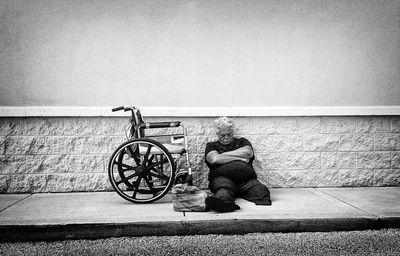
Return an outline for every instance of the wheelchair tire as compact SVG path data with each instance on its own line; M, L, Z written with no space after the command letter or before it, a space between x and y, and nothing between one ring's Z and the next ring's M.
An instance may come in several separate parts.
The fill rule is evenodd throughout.
M149 139L144 138L142 139L133 139L122 144L115 150L110 159L108 167L108 175L112 186L120 196L128 201L135 203L149 203L160 199L168 193L174 182L175 178L176 167L173 159L169 151L159 142Z

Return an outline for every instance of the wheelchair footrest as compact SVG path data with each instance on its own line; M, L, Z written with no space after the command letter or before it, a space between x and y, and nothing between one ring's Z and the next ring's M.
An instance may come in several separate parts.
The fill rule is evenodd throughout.
M156 186L148 189L144 189L140 188L136 190L138 192L136 193L147 194L152 194L157 193L164 190L166 186ZM129 187L128 186L127 191L135 191L135 188L133 187Z

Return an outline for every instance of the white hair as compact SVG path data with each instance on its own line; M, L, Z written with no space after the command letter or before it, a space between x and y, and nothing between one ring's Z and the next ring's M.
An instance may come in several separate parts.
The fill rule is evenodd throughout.
M214 121L214 126L217 131L224 129L230 129L234 130L234 123L232 119L225 116L221 117L220 117Z

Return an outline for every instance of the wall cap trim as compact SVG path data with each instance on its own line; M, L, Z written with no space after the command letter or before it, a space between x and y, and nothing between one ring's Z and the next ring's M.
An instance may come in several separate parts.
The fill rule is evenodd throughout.
M367 116L400 115L400 106L334 106L330 107L324 106L278 106L274 107L140 107L142 114L147 117L165 117L169 116L184 117L205 117L228 116L246 117L259 116L354 116ZM122 111L113 113L111 110L112 107L105 107L89 106L81 107L77 106L73 107L57 106L2 106L0 109L0 117L109 117L128 116L129 114Z

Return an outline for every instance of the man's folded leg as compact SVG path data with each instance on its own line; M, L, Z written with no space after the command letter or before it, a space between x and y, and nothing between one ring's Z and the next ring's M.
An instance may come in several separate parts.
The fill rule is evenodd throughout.
M263 184L257 180L253 179L243 183L239 185L239 196L246 200L253 202L257 205L271 205L270 192L268 188Z
M240 209L240 206L239 206L233 202L226 201L222 199L215 196L211 196L206 199L206 205L211 209L220 212L231 212Z
M209 187L211 191L215 194L207 198L206 201L207 206L212 209L219 212L230 212L241 208L235 204L235 197L238 191L237 185L230 179L226 177L220 176L218 177L213 177L210 181Z

